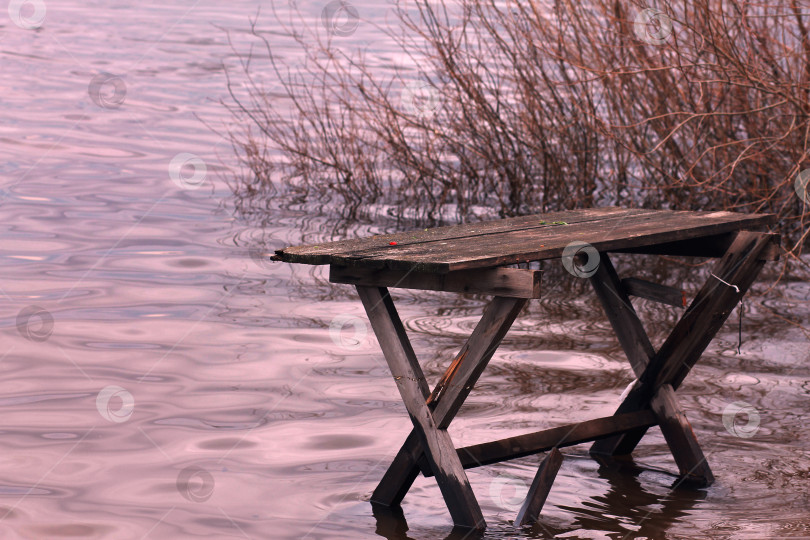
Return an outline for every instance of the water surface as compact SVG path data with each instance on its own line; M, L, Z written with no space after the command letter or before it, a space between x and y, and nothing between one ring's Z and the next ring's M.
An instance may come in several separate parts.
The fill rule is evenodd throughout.
M0 528L3 538L399 538L432 539L450 535L451 524L433 479L419 479L404 502L404 521L373 515L367 499L410 427L375 340L368 334L359 302L348 287L329 287L323 268L274 264L255 256L258 250L332 238L335 223L306 209L278 210L264 230L236 220L229 208L228 169L236 166L228 141L203 124L221 128L229 117L218 101L226 96L224 67L236 64L224 30L231 29L237 48L250 45L244 31L260 2L65 2L47 2L44 22L37 28L22 28L2 12L0 239L2 349L0 353ZM781 318L810 323L810 286L790 281L747 315L743 351L736 355L737 327L729 322L678 393L718 479L708 490L672 489L675 467L658 429L652 429L635 454L635 467L599 467L583 446L569 449L538 526L520 531L510 524L540 460L537 456L468 472L489 524L486 538L754 538L810 536L810 438L805 427L810 401L807 335ZM594 298L565 292L578 284L558 271L546 282L547 296L521 316L450 431L457 447L611 413L632 376ZM484 298L404 291L395 297L428 377L438 378L478 319ZM357 3L363 21L345 47L372 45L380 67L400 56L370 29L391 17L389 4ZM757 430L739 435L745 414L727 429L722 416L732 403L744 403L760 416ZM658 343L679 312L638 304ZM294 62L297 52L277 31L265 3L258 20L273 37L277 53ZM317 27L322 4L301 6L303 17ZM340 234L368 235L381 227L359 224ZM329 332L336 320L346 322L342 332ZM22 14L28 21L38 13L30 5Z

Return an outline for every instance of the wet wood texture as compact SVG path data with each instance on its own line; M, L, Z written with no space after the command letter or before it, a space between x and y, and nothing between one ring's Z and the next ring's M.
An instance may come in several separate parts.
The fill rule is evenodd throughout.
M610 207L567 211L485 222L413 231L313 245L290 247L277 251L273 259L293 263L316 264L435 273L444 273L459 270L500 266L522 262L559 258L566 246L575 241L588 243L600 252L643 248L663 244L715 236L747 228L760 228L772 222L775 216L726 212L705 212L627 209Z
M529 525L536 522L539 515L547 499L558 471L562 464L563 460L563 455L556 447L551 449L540 465L527 494L526 500L516 516L515 524L519 526Z
M527 300L495 297L487 306L482 317L470 337L452 362L426 402L432 413L437 428L444 429L448 427L472 389L506 333L525 304ZM399 504L420 472L419 461L424 459L422 446L417 433L413 429L372 495L371 502L388 506ZM421 467L427 476L432 474L429 467Z
M659 425L675 460L682 478L701 487L711 485L714 481L714 477L703 453L699 445L695 434L685 414L681 409L676 399L674 390L670 384L663 384L651 401L652 408L659 419Z
M462 293L476 293L496 296L535 299L540 297L540 283L542 271L512 268L499 268L456 271L442 274L384 269L369 269L331 265L330 270L329 282L357 285L357 284L393 288L402 288Z
M369 316L371 325L376 335L404 404L411 418L416 433L455 525L471 529L481 529L486 526L483 515L459 460L454 446L446 429L439 428L427 403L430 393L425 378L408 339L398 314L386 289L374 287L357 286L357 291Z
M619 407L617 413L634 411L650 407L650 401L661 386L665 384L671 385L674 390L678 388L758 275L765 263L762 253L767 253L775 241L771 234L740 231L724 256L715 265L710 276L693 300L663 344L650 361L639 378L639 383L632 389ZM596 442L591 449L592 454L621 455L631 453L647 430L639 429L605 440Z
M647 428L656 425L658 421L657 416L650 410L642 410L631 413L625 413L585 421L578 423L551 428L541 431L459 448L458 453L462 466L466 469L479 467L548 451L555 447L562 448L600 439L641 427Z
M621 282L622 287L627 295L650 300L675 307L686 307L686 294L684 290L679 289L635 278L623 278Z

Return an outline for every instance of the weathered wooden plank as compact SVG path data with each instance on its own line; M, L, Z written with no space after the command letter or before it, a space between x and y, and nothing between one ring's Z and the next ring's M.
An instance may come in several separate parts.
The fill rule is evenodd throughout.
M455 526L473 529L483 529L486 525L481 511L448 433L445 429L439 429L426 402L430 394L426 381L389 294L384 288L356 286L372 326L418 436L426 457L434 474Z
M600 251L614 251L721 234L741 229L762 227L772 222L774 217L770 215L738 214L727 212L689 212L626 210L612 208L586 210L514 218L518 223L508 220L455 226L400 234L399 240L394 235L327 243L317 246L302 246L286 248L277 252L276 259L291 262L386 268L444 273L455 270L496 266L559 257L566 245L575 240L591 243ZM556 221L565 221L567 225L552 225Z
M468 469L532 455L550 450L555 447L562 448L596 440L641 427L646 428L656 425L658 421L656 415L650 410L642 410L629 413L624 413L553 428L537 432L469 446L457 449L463 468Z
M686 294L684 290L631 277L620 280L622 288L627 295L643 298L674 307L686 307L687 303L686 298Z
M536 474L530 487L525 501L518 513L515 520L516 526L523 526L532 524L536 522L549 494L554 481L563 461L563 455L556 447L551 449L547 456L544 458Z
M710 486L714 481L714 477L699 444L692 428L685 414L678 405L673 388L670 384L663 384L651 401L652 410L658 415L659 425L679 469L681 476L692 484L703 486Z
M456 271L442 274L384 269L372 269L356 267L346 267L331 265L330 270L329 282L357 285L467 293L477 293L505 297L528 298L540 298L541 271L535 270L508 268L498 268Z
M387 245L341 254L339 258L382 259L395 258L399 260L409 256L441 256L443 261L452 262L459 258L466 260L478 255L500 254L508 255L517 250L524 252L546 252L557 249L561 251L570 241L579 240L592 242L616 239L622 239L630 245L647 245L638 238L656 234L660 236L655 243L715 234L724 230L738 230L753 222L761 222L763 217L724 212L716 213L649 211L645 213L629 213L625 216L617 215L595 221L569 223L565 225L539 227L535 229L508 230L490 234L392 246ZM610 245L610 251L622 247ZM699 231L699 235L691 235L691 231ZM546 250L538 250L540 243Z
M640 383L631 390L618 408L617 413L629 412L649 407L650 400L661 385L668 384L677 389L753 282L765 263L761 254L775 241L772 234L741 231L725 255L716 263L713 273L725 282L736 285L737 289L724 284L717 277L710 276L647 367L639 379ZM611 442L613 456L631 453L645 432L641 429L621 435L621 440Z
M656 211L637 209L628 209L616 207L601 207L603 208L580 209L471 223L405 231L368 237L348 239L322 243L288 247L277 251L275 259L287 262L309 264L328 264L332 262L331 255L354 253L373 248L383 248L396 241L399 247L435 241L462 239L515 230L548 229L559 226L554 222L576 223L597 221L617 216L622 216L651 213Z
M429 397L427 403L432 410L435 423L440 430L447 428L472 389L500 343L527 301L523 299L496 297L487 306L478 324ZM371 502L388 506L399 505L420 471L419 463L422 455L422 448L415 429L410 434L372 495Z
M653 347L625 291L622 287L617 274L609 257L606 253L601 253L599 266L594 274L590 277L590 281L597 295L636 376L640 376L655 352Z
M730 246L736 236L736 231L727 233L685 240L638 247L615 250L617 252L639 254L700 257L711 258L721 258ZM764 261L778 261L782 252L778 240L778 234L772 233L776 240L761 254Z
M577 223L549 228L538 231L511 231L477 237L415 244L406 246L392 246L332 256L332 263L347 266L387 267L393 269L443 273L457 270L498 266L522 262L560 257L567 245L574 241L586 242L601 252L716 234L749 227L770 220L769 216L736 215L727 212L702 214L689 212L668 214L652 213L628 217L623 220L617 217L588 223Z

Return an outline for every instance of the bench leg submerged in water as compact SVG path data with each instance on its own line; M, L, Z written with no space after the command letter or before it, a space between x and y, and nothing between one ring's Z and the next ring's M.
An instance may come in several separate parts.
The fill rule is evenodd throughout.
M530 487L525 500L515 519L515 525L519 526L530 525L536 521L548 496L554 481L563 461L563 455L555 446L544 459L541 464Z
M600 266L590 280L599 299L636 376L640 379L655 356L655 351L635 311L607 254L601 254ZM714 479L689 422L677 402L672 385L664 384L648 404L654 411L661 429L682 476L699 485L710 485ZM648 429L644 427L597 441L590 450L593 455L617 455L627 434L632 433L638 442ZM634 411L645 410L640 406ZM620 409L617 413L628 412Z
M675 392L759 274L777 238L770 234L742 231L736 237L717 264L707 280L659 350L655 352L641 329L641 324L626 296L614 294L615 272L606 254L602 254L602 264L591 280L636 374L639 379L617 410L617 414L652 408L658 417L659 424L683 478L699 485L710 485L714 479L692 429L675 397ZM648 428L640 428L595 442L590 450L593 455L626 455L633 451ZM627 328L634 328L633 332L628 336Z
M372 503L387 506L399 505L420 471L419 461L424 456L428 462L430 471L436 478L456 526L480 529L485 528L485 522L471 489L455 448L452 444L446 430L461 406L502 339L526 302L526 299L495 297L488 305L481 320L432 393L428 393L428 387L387 289L357 285L357 289L379 342L412 420L414 428L372 496ZM450 445L431 444L430 438L439 438Z

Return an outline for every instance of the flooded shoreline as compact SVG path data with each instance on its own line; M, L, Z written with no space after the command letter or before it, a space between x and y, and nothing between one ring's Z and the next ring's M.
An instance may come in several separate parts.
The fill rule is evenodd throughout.
M282 209L275 203L264 229L235 219L225 178L236 164L227 141L203 124L222 125L230 118L218 100L226 96L223 62L233 66L234 56L219 25L244 30L260 3L200 1L158 5L49 2L42 27L26 30L7 18L2 23L3 74L0 209L4 346L0 354L0 533L9 539L50 538L444 538L452 526L433 479L419 479L403 504L405 520L375 519L368 497L411 427L372 333L357 341L334 340L328 329L338 315L365 319L352 287L328 285L325 268L270 263L255 251L334 239L335 222L306 208ZM537 456L468 471L489 526L484 538L774 538L810 536L810 437L805 428L810 401L807 335L788 320L810 327L810 287L787 277L775 292L748 302L741 355L737 353L737 318L733 315L678 394L719 481L706 491L670 490L676 470L660 432L652 429L635 454L636 473L599 468L584 445L570 448L537 528L514 529L515 501L536 472ZM632 375L594 296L559 270L549 269L543 281L544 297L522 313L450 431L457 447L611 414ZM479 317L484 301L482 297L395 291L396 303L429 379L440 376ZM723 425L724 410L736 401L748 404L759 414L759 425L752 437L737 437ZM653 339L660 339L679 313L640 302L639 311ZM342 234L363 236L394 226L382 222L337 229ZM114 77L104 95L90 92L99 73ZM653 262L632 270L655 273Z

